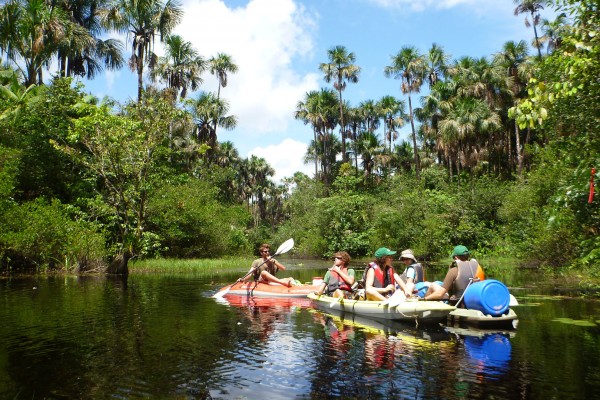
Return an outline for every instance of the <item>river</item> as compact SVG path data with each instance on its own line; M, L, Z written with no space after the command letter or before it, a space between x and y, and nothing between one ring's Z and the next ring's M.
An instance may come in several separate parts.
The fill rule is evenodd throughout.
M494 277L506 283L521 304L514 308L520 319L516 330L495 332L409 324L387 326L358 318L341 318L316 311L305 301L292 301L274 306L248 303L237 305L219 303L210 296L219 288L244 273L237 267L229 273L216 276L144 274L131 274L126 282L101 276L61 276L12 277L0 279L0 398L7 399L170 399L325 399L332 398L381 399L600 399L600 302L578 297L562 296L536 272L517 270ZM323 273L327 264L287 259L288 274L305 281Z

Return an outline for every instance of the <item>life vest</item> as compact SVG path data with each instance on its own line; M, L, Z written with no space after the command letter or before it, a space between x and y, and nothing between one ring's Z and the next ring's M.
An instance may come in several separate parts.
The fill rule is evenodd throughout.
M394 271L393 267L388 267L386 276L384 276L384 271L374 262L369 263L369 267L373 269L375 274L373 285L377 288L383 288L390 284L395 285L394 275Z
M477 278L477 273L479 264L476 259L472 259L468 261L455 260L455 262L458 269L457 277L453 284L453 288L452 293L456 298L460 298L468 286L470 281Z
M342 278L338 273L334 271L330 271L329 278L327 284L327 294L330 294L334 292L338 289L350 292L352 289ZM346 274L348 270L346 267Z
M415 274L414 283L424 282L425 281L424 270L421 264L419 263L414 263L407 266L407 267L400 277L403 281L405 283L407 283L407 272L409 268L413 268L415 270Z

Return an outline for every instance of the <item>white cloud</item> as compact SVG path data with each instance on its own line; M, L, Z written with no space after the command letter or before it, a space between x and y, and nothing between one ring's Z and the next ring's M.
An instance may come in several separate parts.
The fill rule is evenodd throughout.
M264 158L267 162L276 172L273 178L275 182L280 182L284 178L293 176L295 172L301 171L309 176L314 175L314 164L304 164L303 160L307 149L307 144L291 139L284 139L281 143L264 147L257 147L249 151L246 157L250 158L253 155Z
M318 88L319 75L315 73L304 73L295 69L292 64L303 59L311 58L315 40L316 16L311 14L302 6L291 0L252 0L244 7L228 8L222 0L188 0L184 3L185 17L176 30L185 40L190 41L203 56L208 58L220 52L229 54L238 67L238 72L228 76L228 86L221 89L221 94L230 104L230 113L237 116L239 122L235 132L236 137L252 140L286 130L293 118L296 105L306 92ZM206 73L204 90L217 91L217 82Z

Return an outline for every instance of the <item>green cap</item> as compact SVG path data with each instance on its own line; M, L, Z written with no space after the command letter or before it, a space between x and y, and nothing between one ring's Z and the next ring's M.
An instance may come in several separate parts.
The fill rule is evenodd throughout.
M390 256L396 254L396 252L384 247L380 248L375 252L375 257L377 258L381 258L386 256Z
M454 249L451 257L469 255L470 253L468 249L464 246L463 245L459 245L454 248Z

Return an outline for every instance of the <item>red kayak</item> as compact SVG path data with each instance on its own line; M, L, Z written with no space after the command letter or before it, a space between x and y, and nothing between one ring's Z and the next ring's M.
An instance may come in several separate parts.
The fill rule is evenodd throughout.
M254 297L267 298L271 297L280 298L300 298L305 297L310 293L312 293L319 289L321 285L294 285L289 287L275 283L251 282L237 282L232 285L223 288L212 297L221 297L225 295L251 296Z

